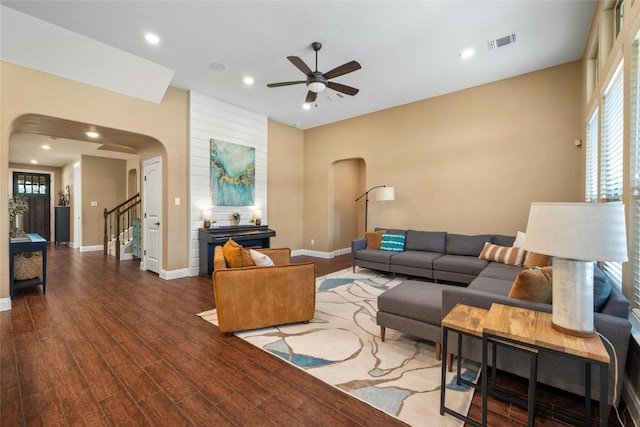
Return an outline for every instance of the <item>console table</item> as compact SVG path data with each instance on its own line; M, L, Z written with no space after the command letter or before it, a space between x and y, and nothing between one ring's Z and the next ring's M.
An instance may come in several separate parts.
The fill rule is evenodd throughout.
M203 228L199 228L199 274L202 276L211 277L213 270L213 255L215 247L224 245L230 237L237 242L245 247L260 248L270 248L270 238L275 237L276 232L268 228L268 225L262 225L258 226L252 225L240 226L225 226L207 229Z
M46 293L46 248L47 242L44 238L37 234L27 234L27 239L10 239L9 263L10 267L10 298L13 298L14 294L14 290L41 285L43 286L43 293ZM16 281L14 279L14 254L22 252L38 252L39 250L42 254L42 272L41 276L33 279Z

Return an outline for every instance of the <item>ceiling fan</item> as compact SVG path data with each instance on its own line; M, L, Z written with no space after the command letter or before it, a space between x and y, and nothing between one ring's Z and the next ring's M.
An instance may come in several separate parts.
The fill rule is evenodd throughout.
M315 101L318 93L328 87L338 92L352 96L357 94L360 90L349 86L329 81L329 80L355 71L362 67L357 61L351 61L324 73L318 71L318 52L323 45L319 42L313 42L311 45L316 55L316 67L315 72L311 70L302 59L296 56L288 56L287 59L295 66L307 76L307 80L292 81L266 84L269 87L277 87L300 84L306 84L309 90L305 100L307 104Z

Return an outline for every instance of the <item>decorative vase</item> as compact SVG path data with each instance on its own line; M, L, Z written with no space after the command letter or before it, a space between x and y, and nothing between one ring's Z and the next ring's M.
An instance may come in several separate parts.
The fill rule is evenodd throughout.
M231 224L235 226L239 225L240 221L240 219L233 219L232 217L231 222Z

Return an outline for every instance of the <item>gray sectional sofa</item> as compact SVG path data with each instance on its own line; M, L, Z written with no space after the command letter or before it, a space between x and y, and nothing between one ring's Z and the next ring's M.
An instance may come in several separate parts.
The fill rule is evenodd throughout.
M443 232L385 229L388 234L405 234L405 251L396 253L366 248L366 239L352 241L352 265L392 273L399 273L409 276L408 280L379 296L377 320L383 334L386 326L439 344L442 340L440 321L458 303L489 309L493 302L547 312L551 312L552 305L508 297L513 283L523 268L477 258L486 241L502 246L512 246L515 237L499 235L467 236ZM628 320L630 304L623 294L610 284L603 273L597 267L594 282L598 294L594 296L595 328L613 347L604 342L612 361L609 368L609 388L608 403L617 405L620 396L626 361L631 326ZM579 395L584 395L584 366L565 357L544 353L539 356L538 381ZM528 378L528 357L521 352L500 347L496 364L498 369ZM482 353L480 340L464 336L462 356L480 362ZM450 333L448 348L456 352L457 335ZM599 396L599 381L592 381L592 396ZM410 280L417 277L430 280ZM594 366L593 379L598 374Z

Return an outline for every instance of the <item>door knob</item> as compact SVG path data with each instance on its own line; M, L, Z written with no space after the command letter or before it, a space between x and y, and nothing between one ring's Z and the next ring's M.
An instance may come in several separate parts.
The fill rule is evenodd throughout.
M160 222L155 222L154 224L157 226L161 225L160 224Z

